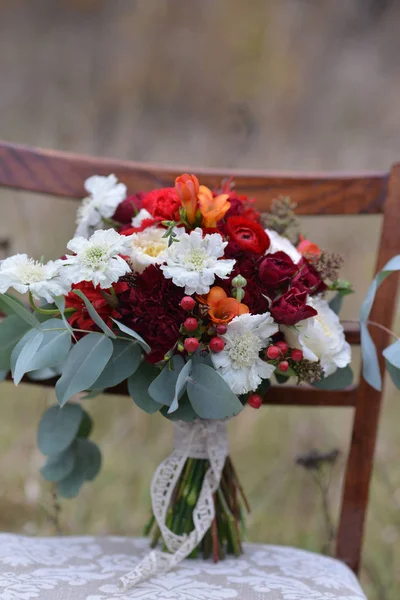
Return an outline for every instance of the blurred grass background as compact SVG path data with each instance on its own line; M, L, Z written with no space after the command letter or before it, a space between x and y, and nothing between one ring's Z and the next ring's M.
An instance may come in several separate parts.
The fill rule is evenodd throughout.
M391 0L167 0L35 0L0 0L0 138L15 142L128 159L200 166L309 170L388 169L400 156L400 74L398 69L400 4ZM253 507L249 520L250 540L296 545L319 550L325 545L326 537L320 494L311 474L295 464L295 458L315 448L323 452L339 447L342 455L334 469L329 496L335 520L352 419L351 409L300 409L266 407L259 411L248 409L231 424L232 453ZM102 475L74 501L62 502L62 526L64 533L139 533L148 513L148 485L154 468L171 448L171 426L158 416L149 417L133 407L129 399L108 396L86 401L96 423L95 436L105 454ZM52 494L38 474L43 460L35 446L36 425L46 405L55 400L52 391L3 383L0 389L0 529L37 534L55 533L49 515ZM370 600L398 600L400 593L400 488L399 393L387 385L366 534L362 581ZM58 257L74 230L75 203L2 190L0 194L0 246L7 252L26 251L34 256ZM316 242L346 255L344 276L353 280L357 293L347 301L343 316L354 319L372 275L381 219L365 217L303 219L303 228Z

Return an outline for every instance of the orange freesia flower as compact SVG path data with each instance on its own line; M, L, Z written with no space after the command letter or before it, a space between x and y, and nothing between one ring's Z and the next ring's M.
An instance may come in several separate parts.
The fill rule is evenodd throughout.
M230 322L236 316L249 312L249 308L246 305L239 302L234 298L228 297L225 291L220 286L214 286L207 295L206 302L209 308L209 315L212 321L217 324L225 324Z
M184 174L176 178L175 183L175 188L182 205L186 212L187 219L189 224L193 224L196 219L196 215L198 204L199 182L196 176L192 175Z
M203 227L212 228L216 227L217 222L221 219L229 209L231 205L227 200L230 196L228 194L224 194L214 197L210 189L205 186L200 186L198 197L200 206L200 210L203 217L202 223Z
M300 236L300 242L297 247L297 250L303 255L307 254L310 255L318 257L321 253L321 251L318 245L306 239L301 235Z

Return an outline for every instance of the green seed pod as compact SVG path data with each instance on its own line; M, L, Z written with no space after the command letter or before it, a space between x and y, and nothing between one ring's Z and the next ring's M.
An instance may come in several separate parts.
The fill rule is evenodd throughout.
M247 285L247 281L243 276L239 274L232 280L232 286L235 288L242 288L246 286Z

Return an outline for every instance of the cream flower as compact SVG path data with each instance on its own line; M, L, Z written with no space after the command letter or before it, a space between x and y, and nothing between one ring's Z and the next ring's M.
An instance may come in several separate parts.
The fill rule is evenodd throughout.
M128 264L119 254L128 255L130 251L131 237L118 234L114 229L96 231L88 240L82 237L75 237L67 244L67 248L76 254L68 257L63 261L64 266L61 272L62 279L70 284L84 281L91 281L94 286L100 285L102 289L107 289L122 276L131 270Z
M260 352L266 347L271 336L278 332L278 327L269 312L259 315L244 314L234 318L229 324L226 333L220 336L225 340L225 349L219 353L212 353L211 357L214 367L228 384L234 393L241 394L256 390L263 379L269 379L276 368L259 358Z
M149 227L141 232L135 233L130 236L131 242L131 246L129 254L131 267L136 272L141 273L150 265L155 264L159 264L163 262L165 258L165 254L168 247L168 238L163 238L167 230L155 227Z
M67 294L70 290L70 286L60 279L60 269L62 265L62 261L50 261L45 264L34 260L30 258L25 254L17 254L2 261L0 265L0 293L5 294L10 287L21 293L31 292L34 298L38 300L43 298L48 302L52 302L55 296Z
M316 296L308 299L307 303L315 308L319 313L315 316L301 321L292 327L282 326L280 328L283 333L289 346L301 349L305 359L315 362L320 360L325 376L328 376L334 373L338 368L342 368L348 365L351 360L351 350L350 345L346 342L342 326L340 322L339 318L329 305L322 297Z
M143 222L147 219L151 219L153 218L151 214L145 209L142 208L137 214L136 216L132 218L132 222L131 223L132 227L140 227Z
M271 243L269 249L267 250L267 254L276 252L281 251L285 252L292 260L296 265L302 257L302 256L291 242L286 238L282 236L275 231L271 229L265 229L265 231L268 235Z
M85 180L84 186L89 196L82 200L81 206L78 208L76 221L77 225L75 236L81 236L88 238L95 230L104 227L104 219L110 219L114 214L117 207L126 197L126 184L119 183L115 175L112 174L107 177L99 176L95 175Z
M222 259L227 242L223 242L221 235L217 233L204 235L201 228L197 228L189 234L183 232L178 241L173 243L167 250L165 260L166 264L161 266L165 277L172 280L177 287L185 287L185 293L191 295L195 293L202 294L208 293L216 276L225 279L234 267L235 261Z

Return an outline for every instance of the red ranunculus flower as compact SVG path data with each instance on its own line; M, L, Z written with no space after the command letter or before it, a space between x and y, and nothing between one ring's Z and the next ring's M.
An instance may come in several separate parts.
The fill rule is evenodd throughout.
M179 207L182 206L175 188L162 188L147 193L142 202L142 208L146 209L156 220L173 220L179 216Z
M226 223L226 227L227 235L243 250L258 254L264 254L270 245L270 239L260 224L240 216L229 218Z
M303 257L297 265L298 269L298 272L292 280L292 285L301 291L306 291L308 294L313 295L321 293L325 291L327 287L314 267Z
M171 279L166 279L158 265L151 265L144 270L142 274L136 276L135 285L119 296L119 311L122 315L121 321L142 336L152 348L152 353L143 356L149 362L156 363L163 359L165 353L173 347L180 336L179 328L188 315L180 306L180 301L185 294L183 288L179 288L173 284Z
M260 280L266 287L272 291L280 289L287 286L291 279L298 269L297 265L292 260L284 251L279 251L275 253L267 255L259 261L259 276Z
M139 192L139 193L128 197L124 201L120 203L115 212L113 216L114 220L124 225L131 225L132 218L135 216L142 206L142 201L145 196L145 192Z
M156 219L148 218L149 219L144 219L139 227L135 227L127 226L122 228L119 230L119 234L128 236L134 233L142 232L143 231L149 227L156 225L158 226L160 222Z
M271 303L270 310L272 316L277 323L287 325L294 325L300 321L316 315L317 311L312 307L306 304L307 297L308 295L306 291L301 292L296 288L292 288L284 294Z
M89 300L100 316L106 323L111 328L113 324L111 317L118 319L121 315L116 308L110 305L104 297L102 291L109 295L110 290L101 290L100 286L94 287L91 282L79 282L81 283L72 285L72 290L77 289L81 290ZM66 308L76 308L75 312L68 317L69 322L74 328L98 331L98 327L91 318L82 299L71 291L66 297ZM122 292L128 289L128 285L122 282L114 284L113 288L117 294Z

